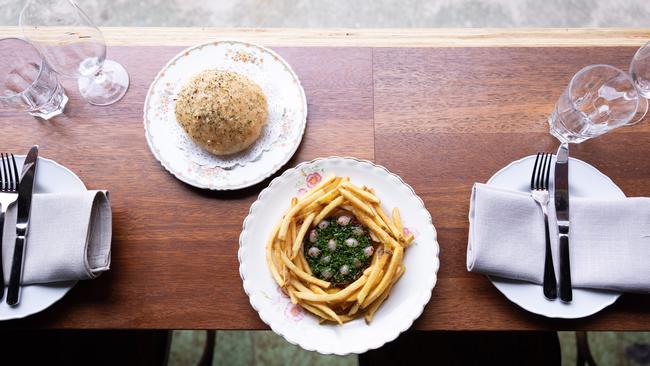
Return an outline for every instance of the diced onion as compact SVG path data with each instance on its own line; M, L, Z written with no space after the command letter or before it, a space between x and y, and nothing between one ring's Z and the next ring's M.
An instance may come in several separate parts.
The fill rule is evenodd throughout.
M351 217L347 216L341 216L337 219L337 223L340 225L345 226L349 224L351 220Z
M345 244L349 246L350 247L354 247L358 246L359 243L358 242L355 238L349 238L345 240Z
M316 242L318 237L318 232L317 234L316 230L311 230L310 234L309 235L309 240L311 243L315 243Z
M311 247L308 251L308 255L311 257L318 257L320 255L321 251L316 247Z
M331 251L335 251L337 246L336 240L334 239L330 239L328 242L328 249Z
M366 257L370 257L372 256L374 252L374 248L371 246L369 246L364 249L364 253Z

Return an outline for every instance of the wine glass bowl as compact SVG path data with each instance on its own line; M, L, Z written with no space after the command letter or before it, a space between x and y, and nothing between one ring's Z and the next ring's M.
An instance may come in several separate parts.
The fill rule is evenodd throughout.
M128 74L122 65L114 61L106 59L106 44L101 32L82 9L72 0L29 0L22 9L19 20L23 35L35 45L55 71L61 75L77 78L80 93L90 104L99 105L109 105L118 101L126 93L129 83Z
M646 99L650 99L650 42L648 42L638 50L637 50L630 64L630 74L640 94Z

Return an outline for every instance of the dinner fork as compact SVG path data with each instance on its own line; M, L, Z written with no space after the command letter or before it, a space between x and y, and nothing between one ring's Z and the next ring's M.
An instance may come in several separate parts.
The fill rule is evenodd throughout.
M2 245L4 221L5 215L10 205L17 201L18 196L19 178L18 171L14 156L13 154L0 153L0 158L2 165L0 171L0 300L4 295L4 284L2 250Z
M552 156L551 154L538 152L533 169L530 186L532 198L541 206L544 216L546 245L545 246L545 261L543 283L543 293L547 299L557 299L557 283L554 268L550 240L548 218L549 186L549 179Z

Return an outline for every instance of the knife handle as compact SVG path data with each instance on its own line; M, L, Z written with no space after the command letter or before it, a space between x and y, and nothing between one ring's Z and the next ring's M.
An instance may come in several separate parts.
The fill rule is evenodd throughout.
M26 239L24 235L21 235L16 237L14 252L10 275L9 284L6 301L8 305L13 306L18 305L20 298L20 283L22 274L24 251Z
M561 233L559 237L560 241L560 299L565 302L572 302L572 288L570 268L569 247L569 241L568 234Z

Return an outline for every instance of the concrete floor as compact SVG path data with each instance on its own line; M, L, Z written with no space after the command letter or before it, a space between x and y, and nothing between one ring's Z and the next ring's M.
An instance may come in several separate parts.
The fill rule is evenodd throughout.
M202 26L225 27L408 27L650 27L650 1L646 0L404 0L224 0L217 1L198 0L76 0L99 26ZM322 356L289 344L280 337L270 332L220 331L217 336L214 365L356 365L356 357ZM650 333L594 333L590 340L596 360L601 364L624 365L638 365L650 358ZM175 331L169 365L189 365L198 362L205 339L205 332ZM0 25L16 25L19 12L24 0L0 0ZM564 365L575 364L575 339L572 332L560 332Z
M205 26L228 27L646 27L650 26L650 1L646 0L441 0L216 0L76 0L99 26ZM0 25L12 25L17 23L17 15L24 0L0 0Z

